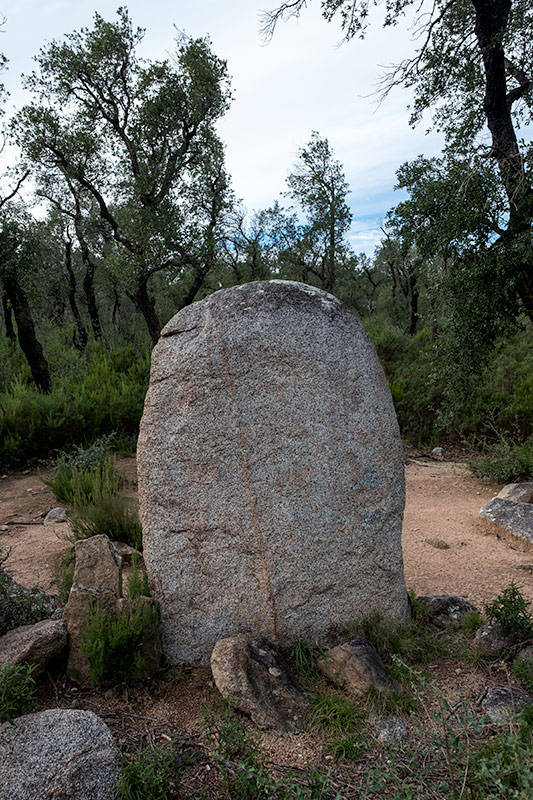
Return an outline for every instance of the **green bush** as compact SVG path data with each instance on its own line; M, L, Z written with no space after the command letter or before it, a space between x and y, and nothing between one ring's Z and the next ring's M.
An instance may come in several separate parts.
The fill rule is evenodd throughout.
M12 629L20 626L37 622L50 616L53 610L53 603L49 597L36 588L28 590L17 584L4 573L0 567L0 637ZM0 551L0 564L4 560ZM4 557L7 555L4 550Z
M533 691L533 660L530 658L526 658L521 654L519 654L512 663L511 668L513 675L520 680L528 691Z
M68 538L72 541L89 538L96 535L105 534L111 539L125 542L139 551L142 547L142 529L139 519L137 510L133 502L120 495L103 494L93 496L93 503L75 505L69 512L69 517L71 532Z
M157 612L153 604L138 601L131 604L130 611L116 616L105 612L97 606L90 609L83 632L81 650L88 658L90 675L96 682L118 684L127 683L140 678L144 669L143 646L157 623Z
M32 673L34 669L33 665L21 664L17 665L7 664L0 668L0 722L11 722L18 716L33 709L35 705L35 683Z
M95 503L103 497L114 497L118 494L124 483L123 477L117 470L115 461L112 456L108 456L103 462L87 468L70 464L69 457L60 457L56 463L56 469L53 477L43 481L47 486L52 489L58 501L66 503L70 506L77 506Z
M478 748L472 760L470 786L472 800L529 800L533 795L533 706L521 712L517 724L512 725L508 730L495 736Z
M55 452L69 448L74 444L87 444L104 435L116 432L117 442L136 436L148 382L150 361L149 352L137 353L130 347L108 352L103 345L92 344L79 360L76 356L76 368L67 365L65 373L55 374L51 393L47 395L38 392L22 367L6 385L0 399L0 468L4 469L36 459L48 459Z
M530 604L525 599L516 584L513 582L505 589L490 603L484 606L485 612L490 621L498 624L505 636L519 636L526 638L533 632L533 621L527 609Z
M54 578L58 591L58 597L61 604L65 606L68 601L73 581L75 562L75 551L72 547L68 552L60 556L54 561L53 572Z
M134 759L125 763L119 783L116 791L115 800L168 800L172 795L175 783L179 778L175 765L177 754L175 746L164 748L154 746L142 750Z
M503 435L499 441L485 447L485 452L472 460L469 465L473 473L487 482L506 483L533 476L533 435L521 442Z

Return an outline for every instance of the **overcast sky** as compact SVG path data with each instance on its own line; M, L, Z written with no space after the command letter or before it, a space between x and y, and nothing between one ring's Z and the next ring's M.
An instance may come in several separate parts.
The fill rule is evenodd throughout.
M384 66L401 60L411 49L408 32L398 28L382 30L377 23L365 41L357 40L338 46L342 37L339 24L327 24L320 15L320 0L312 0L299 20L291 19L279 25L272 41L264 46L259 33L259 11L280 4L272 0L131 0L126 4L135 25L147 29L141 52L146 58L163 59L173 52L176 28L194 37L209 35L216 55L227 60L235 98L219 129L227 149L227 165L236 194L250 211L269 207L286 187L285 180L301 148L315 130L328 139L337 159L342 163L352 192L348 198L354 218L350 239L355 250L371 255L380 237L379 226L390 207L401 199L393 190L396 171L400 164L421 154L437 155L441 142L436 134L425 135L424 125L413 131L408 124L409 94L397 89L379 106L373 94ZM32 58L45 43L92 23L94 12L113 20L119 3L106 0L0 0L0 10L7 19L0 40L0 49L10 61L4 82L17 109L28 101L20 87L20 74L32 71Z

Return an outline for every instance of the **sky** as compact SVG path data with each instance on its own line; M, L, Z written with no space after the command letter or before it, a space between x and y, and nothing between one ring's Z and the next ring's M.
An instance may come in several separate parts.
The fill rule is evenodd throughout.
M380 104L374 94L385 67L404 58L413 49L406 26L382 30L378 19L366 39L340 44L343 36L338 22L327 24L320 15L320 0L312 0L299 19L290 19L279 24L271 43L265 44L260 37L260 12L280 4L272 0L132 0L126 4L134 25L147 29L140 54L147 58L163 60L173 53L177 29L193 37L209 35L215 54L226 60L232 80L233 104L218 127L226 148L226 162L235 192L250 212L271 206L286 188L286 179L298 157L299 150L309 141L313 130L328 139L336 158L342 163L351 191L347 199L354 218L349 238L354 250L371 256L381 237L380 227L388 210L402 198L394 189L395 172L402 163L420 154L437 155L443 143L436 134L426 135L424 124L414 130L409 127L409 92L397 88ZM120 2L113 0L0 0L0 11L6 19L0 38L0 51L9 59L8 72L3 76L11 108L19 108L31 99L20 87L20 73L28 74L34 67L32 59L43 45L81 27L91 27L95 11L111 21Z

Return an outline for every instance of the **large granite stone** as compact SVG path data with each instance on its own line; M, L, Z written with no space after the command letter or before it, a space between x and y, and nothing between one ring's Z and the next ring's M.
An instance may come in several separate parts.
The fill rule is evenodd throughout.
M480 509L480 516L492 524L499 535L510 541L516 546L523 550L531 550L533 546L533 503L517 502L497 496Z
M110 730L102 720L90 711L63 709L54 709L20 717L9 723L0 726L0 797L4 800L109 800L115 795L115 789L120 776L119 753Z
M396 417L385 377L370 339L354 315L333 296L302 284L271 280L220 291L182 310L167 324L153 353L151 378L141 425L137 456L146 567L160 608L163 648L170 662L206 663L217 640L245 631L279 644L303 637L327 647L337 643L343 626L376 610L395 621L404 622L409 613L400 542L404 500L403 452Z

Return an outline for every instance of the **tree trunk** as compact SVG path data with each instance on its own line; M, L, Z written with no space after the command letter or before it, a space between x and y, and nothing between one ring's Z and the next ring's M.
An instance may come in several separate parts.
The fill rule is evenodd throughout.
M150 296L147 287L147 278L143 278L139 283L135 292L128 295L144 318L151 338L154 345L157 343L161 329L160 322L156 312L154 299Z
M412 336L416 334L418 326L419 316L418 308L419 296L416 275L413 263L410 257L407 255L405 260L407 269L410 301L410 317L409 334Z
M12 311L12 307L10 303L5 289L3 289L2 294L2 304L4 320L6 331L6 336L12 343L16 343L16 336L13 324Z
M33 378L39 390L44 393L49 393L51 389L51 383L49 367L40 344L36 337L33 319L25 294L16 277L3 278L5 291L12 306L17 326L19 344L29 364Z
M186 294L178 305L178 311L192 303L197 293L203 285L207 273L207 269L200 266L195 267L195 273L193 281Z
M520 238L524 241L516 268L516 290L529 317L533 320L533 257L529 241L533 211L533 187L525 176L523 159L519 149L511 113L513 103L531 89L531 79L519 77L519 86L511 91L507 90L507 74L508 68L502 42L512 5L512 0L472 0L475 11L475 32L483 59L485 74L485 86L484 109L492 140L491 155L496 158L509 203L509 221L507 233L502 238L509 246L509 254L517 249L515 245Z
M71 241L65 241L65 266L68 277L68 300L75 323L74 345L81 351L85 349L88 339L88 335L82 320L76 301L76 284L74 272L72 266L72 245Z

